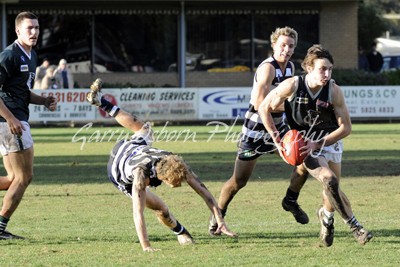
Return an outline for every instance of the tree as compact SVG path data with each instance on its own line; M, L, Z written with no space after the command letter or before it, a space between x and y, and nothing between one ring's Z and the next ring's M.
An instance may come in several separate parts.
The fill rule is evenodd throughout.
M395 13L399 14L400 12L400 5L398 0L364 0L363 2L368 5L372 5L374 4L380 8L383 12L384 13L388 14L391 13Z
M365 1L359 1L358 20L358 42L359 46L365 49L369 49L376 38L381 36L390 28L388 23L382 16L382 9L377 5L375 1L370 1L370 4L363 2Z
M400 2L397 0L364 0L363 3L368 6L374 6L374 8L379 8L378 12L381 14L386 15L400 15ZM392 36L400 36L400 19L395 19L397 18L391 19L385 18L385 21L387 25L387 30L390 34Z

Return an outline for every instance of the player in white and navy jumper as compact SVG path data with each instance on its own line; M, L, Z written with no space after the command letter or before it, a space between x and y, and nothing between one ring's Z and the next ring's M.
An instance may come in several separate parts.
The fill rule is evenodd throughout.
M229 204L240 189L246 185L252 173L258 158L262 155L276 151L273 141L269 136L259 116L258 111L259 106L264 99L278 84L294 75L294 64L289 61L297 44L297 32L293 29L289 27L277 28L271 35L271 45L273 49L273 54L259 65L254 77L249 108L245 115L244 123L242 127L241 136L238 145L238 150L234 170L232 175L222 187L218 203L223 215L225 215ZM287 191L285 198L284 209L288 211L292 212L297 222L304 224L309 222L307 214L301 209L297 203L298 196L301 189L307 178L303 174L293 171L291 178L291 183ZM274 121L283 136L289 128L286 126L282 105L282 110L274 113ZM216 222L212 216L209 225L209 231L212 235L216 227Z
M141 168L149 178L149 186L156 187L162 184L162 181L157 178L155 168L156 164L164 157L173 153L166 151L154 148L149 145L148 137L134 135L128 140L121 140L115 145L111 152L107 168L108 176L111 182L121 191L130 196L132 196L132 186L135 177L132 175L132 171L137 168Z
M149 252L158 250L151 246L148 238L144 215L144 208L147 207L154 211L159 221L172 230L177 236L179 242L181 245L194 243L193 239L189 232L178 222L170 212L166 204L153 192L148 188L160 186L163 182L172 187L180 187L183 182L186 182L194 191L200 195L216 218L218 218L218 232L223 233L229 236L235 236L236 234L230 231L227 227L221 213L213 196L197 176L183 160L182 158L168 151L162 150L152 147L153 133L149 123L145 123L101 97L100 92L100 81L94 86L86 98L90 103L99 107L115 118L118 123L135 133L129 139L119 141L112 149L107 167L108 176L110 180L118 189L131 198L133 210L133 217L136 230L142 249Z
M258 82L257 77L257 71L254 76L252 95L248 110L247 110L241 132L241 137L238 146L239 146L238 157L242 160L252 160L266 153L273 153L275 150L275 146L271 141L258 113L255 107L255 101L257 101L257 97L255 93L257 90L256 86ZM285 69L282 71L280 66L273 56L271 56L260 64L258 68L265 64L271 64L275 70L275 76L272 82L272 89L284 80L294 75L294 66L292 62L288 62ZM278 112L272 114L275 124L280 131L282 136L289 130L285 123L284 112Z

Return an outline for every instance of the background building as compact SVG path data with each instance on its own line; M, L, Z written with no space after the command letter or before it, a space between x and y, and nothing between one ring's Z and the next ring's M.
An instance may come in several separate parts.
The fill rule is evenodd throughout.
M271 53L269 36L276 27L289 26L295 28L299 34L299 42L293 58L300 72L300 63L308 47L315 43L320 43L330 50L335 58L335 68L357 68L357 0L338 0L334 1L322 0L295 1L287 0L274 1L266 0L221 0L207 1L203 0L181 1L137 1L133 0L117 1L102 1L82 0L78 1L44 0L2 0L2 44L3 48L15 39L14 24L15 15L21 11L28 10L38 14L41 30L40 39L36 48L40 59L47 58L54 64L61 58L66 58L74 75L78 87L88 86L94 77L102 77L107 83L137 86L209 87L238 86L251 86L254 68Z

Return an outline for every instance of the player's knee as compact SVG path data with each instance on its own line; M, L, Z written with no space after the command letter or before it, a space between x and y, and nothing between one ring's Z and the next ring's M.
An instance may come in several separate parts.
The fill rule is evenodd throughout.
M235 181L236 189L238 190L246 186L248 181L248 179L242 178L236 178Z
M162 207L161 209L157 210L155 210L156 215L160 218L166 219L170 217L170 215L169 211L167 207Z
M17 183L21 186L27 188L32 181L33 177L33 175L31 174L26 174L21 177L14 177L14 179L10 182L13 183Z

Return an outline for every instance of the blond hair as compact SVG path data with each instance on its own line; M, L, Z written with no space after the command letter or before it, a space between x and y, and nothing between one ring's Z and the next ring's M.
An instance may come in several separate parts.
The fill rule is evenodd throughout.
M280 28L276 28L274 32L272 32L270 37L271 45L277 42L278 39L280 35L287 36L293 38L295 42L295 46L297 46L298 39L298 35L297 31L292 28L285 26L287 27Z
M156 170L158 179L167 183L173 186L180 186L181 182L185 180L191 170L180 156L171 154L165 157L158 162L156 166Z

